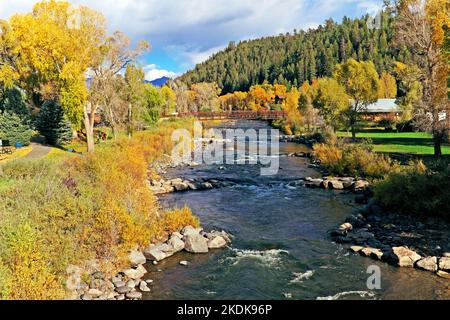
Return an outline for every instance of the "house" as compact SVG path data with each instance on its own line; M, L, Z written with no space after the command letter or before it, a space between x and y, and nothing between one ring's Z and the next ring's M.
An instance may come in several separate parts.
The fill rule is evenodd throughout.
M400 120L399 119L402 112L401 108L396 104L396 99L380 99L374 103L367 106L367 108L361 111L362 117L364 120L377 122L385 120L392 121Z

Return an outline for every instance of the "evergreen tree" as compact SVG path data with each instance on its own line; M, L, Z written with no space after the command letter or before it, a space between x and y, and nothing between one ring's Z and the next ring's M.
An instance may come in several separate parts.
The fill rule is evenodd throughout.
M70 123L64 114L62 107L54 101L49 101L44 103L36 120L36 127L41 134L46 138L47 143L59 146L71 141L73 138L73 132Z
M6 111L2 112L0 110L0 139L9 141L11 145L15 145L16 143L20 143L23 145L29 145L32 135L32 131L30 127L26 124L23 121L17 114L10 112Z

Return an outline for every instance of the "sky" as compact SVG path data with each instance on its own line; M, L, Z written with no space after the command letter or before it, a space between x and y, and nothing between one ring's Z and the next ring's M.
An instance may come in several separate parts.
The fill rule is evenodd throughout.
M299 30L305 30L316 27L329 18L340 22L344 16L359 17L367 13L374 14L381 8L383 0L71 0L73 5L86 5L103 13L107 19L109 32L117 30L125 32L133 41L146 40L151 43L151 51L140 58L139 63L145 70L147 80L153 80L164 76L175 77L194 67L197 63L201 63L216 52L226 47L231 40L235 42ZM36 0L0 0L0 19L8 19L12 14L30 12Z

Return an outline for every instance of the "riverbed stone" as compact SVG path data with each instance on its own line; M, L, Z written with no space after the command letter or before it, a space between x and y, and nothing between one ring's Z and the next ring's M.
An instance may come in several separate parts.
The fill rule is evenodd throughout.
M359 253L364 247L360 246L352 246L351 245L350 250L355 253Z
M114 281L114 286L117 288L126 286L126 282L122 281L116 281L115 283Z
M440 270L437 273L438 276L445 279L450 279L450 273Z
M347 222L348 223L345 223L339 226L339 230L347 232L353 230L353 228L352 224L351 224Z
M357 180L354 185L354 188L357 189L365 189L369 187L370 185L368 181L362 180Z
M131 264L131 266L136 267L139 265L141 265L146 263L146 257L140 251L134 250L130 252L129 256L129 260Z
M150 289L148 287L147 282L143 281L141 281L139 285L139 290L143 292L150 292Z
M126 294L126 298L134 300L141 299L142 299L142 293L140 292L134 291L136 292L130 292Z
M386 260L392 264L393 264L400 267L414 267L415 263L421 259L422 257L414 251L406 247L393 247L390 252L385 253Z
M192 235L196 235L200 233L201 231L201 229L199 227L198 229L193 227L194 226L186 226L181 230L181 234L184 236Z
M207 239L202 236L199 234L192 234L185 236L185 250L191 253L207 253L208 251L208 244Z
M180 261L179 264L183 266L187 266L188 265L188 261L182 260L184 261Z
M136 268L131 268L123 270L123 272L128 278L132 280L136 280L142 278L147 272L147 270L141 265L140 265Z
M125 300L125 295L124 294L120 294L114 298L117 299L115 300L121 301Z
M423 270L434 272L437 272L438 270L438 261L437 257L427 257L420 260L416 263L417 267Z
M173 252L179 252L183 250L185 246L185 243L177 236L173 236L169 239L168 244L172 249Z
M151 261L160 261L166 258L167 257L166 253L154 246L150 246L144 250L144 255L146 258L147 259Z
M328 188L338 190L343 190L344 188L344 184L342 182L335 179L333 179L328 181Z
M129 287L125 285L126 286L119 287L115 289L117 293L118 292L120 294L125 294L131 291L133 289Z
M375 248L367 247L360 250L359 253L367 257L373 258L374 259L381 260L383 256L383 252L379 249Z
M211 249L219 249L225 247L227 244L227 242L223 237L219 236L215 236L214 238L208 241L208 248Z
M88 293L91 297L97 297L103 294L103 292L101 290L97 289L90 289L89 288Z
M450 271L450 258L446 257L443 257L439 259L439 269L447 272Z

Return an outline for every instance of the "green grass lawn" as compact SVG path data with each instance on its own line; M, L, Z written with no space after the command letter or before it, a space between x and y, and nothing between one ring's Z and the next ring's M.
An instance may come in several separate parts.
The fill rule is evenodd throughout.
M364 129L357 133L357 139L366 138L370 138L373 142L375 152L390 153L403 153L419 155L434 155L434 148L431 134L420 132L405 132L401 133L391 132L387 132L383 130L375 129ZM444 144L442 147L443 154L450 155L450 144ZM351 133L343 132L342 131L337 133L341 137L351 137Z

